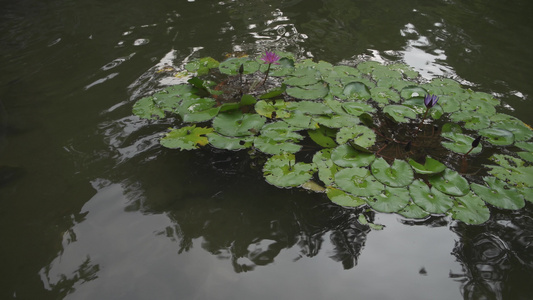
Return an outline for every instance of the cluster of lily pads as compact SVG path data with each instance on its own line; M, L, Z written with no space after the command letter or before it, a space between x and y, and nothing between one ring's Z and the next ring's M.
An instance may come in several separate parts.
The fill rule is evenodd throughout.
M533 130L515 117L497 111L501 102L488 93L471 91L452 79L434 79L425 83L417 73L404 64L383 64L369 60L352 65L333 65L324 61L315 62L310 59L298 60L290 53L268 52L261 57L233 57L220 62L210 57L196 59L188 63L180 76L190 76L188 83L170 86L134 103L133 113L141 118L154 119L179 116L179 127L169 129L160 140L162 146L173 149L192 150L208 145L219 149L234 150L248 149L251 155L264 154L267 158L263 168L264 178L277 187L306 187L319 192L325 192L332 202L349 207L369 206L376 211L397 213L408 218L425 218L433 214L446 215L469 224L481 224L490 218L490 207L515 210L522 208L526 201L533 201Z

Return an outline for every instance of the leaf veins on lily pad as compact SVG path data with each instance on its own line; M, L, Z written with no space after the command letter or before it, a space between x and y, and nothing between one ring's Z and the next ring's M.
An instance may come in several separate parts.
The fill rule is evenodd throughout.
M314 164L309 164L300 162L298 163L295 162L295 156L292 154L285 153L283 154L275 155L269 158L263 167L263 171L266 181L273 185L280 187L294 187L302 185L312 178L313 173L315 172L315 168Z
M207 128L192 126L186 127L173 129L164 136L160 141L161 145L167 148L185 150L192 150L205 145L208 143L208 139L205 135L209 133L213 132L213 128Z

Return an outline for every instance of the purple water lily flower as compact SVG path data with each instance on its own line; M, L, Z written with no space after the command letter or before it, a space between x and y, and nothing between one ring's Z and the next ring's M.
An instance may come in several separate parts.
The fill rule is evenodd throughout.
M265 62L265 64L272 64L279 65L278 61L280 60L280 56L279 56L273 52L267 51L265 51L265 54L261 57L259 58Z
M428 109L433 107L438 101L438 97L435 95L428 95L430 94L426 95L424 99L424 103L425 105Z

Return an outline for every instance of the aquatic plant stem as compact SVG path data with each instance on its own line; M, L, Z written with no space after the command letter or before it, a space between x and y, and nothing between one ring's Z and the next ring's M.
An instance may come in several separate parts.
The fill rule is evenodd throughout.
M265 77L261 85L264 85L268 77L270 68L271 68L272 63L269 63L268 66Z

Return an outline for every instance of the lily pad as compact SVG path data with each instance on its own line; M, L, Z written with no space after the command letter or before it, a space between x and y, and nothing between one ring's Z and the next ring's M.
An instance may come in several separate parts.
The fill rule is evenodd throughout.
M397 213L407 218L412 219L423 219L429 216L430 214L411 201L410 201L406 206L399 211Z
M371 98L371 94L369 89L364 83L360 82L351 82L347 84L346 84L343 91L342 95L337 95L342 99L362 100L366 100Z
M341 190L333 188L328 188L326 193L327 193L328 198L334 203L341 206L348 207L358 207L366 204L365 200L361 198L347 193Z
M219 112L220 108L215 106L217 102L212 98L198 98L194 99L187 99L183 101L177 111L182 118L184 122L189 123L196 123L205 122L210 120L214 118Z
M485 177L484 179L488 186L489 187L477 184L472 184L472 190L485 201L499 208L516 210L522 208L525 204L523 196L519 192L516 188L510 187L504 182L494 177Z
M442 214L448 211L453 205L453 198L439 191L434 188L431 188L425 183L421 180L415 180L409 187L409 191L413 201L416 204L426 211L433 214Z
M208 128L192 126L189 126L181 128L173 128L170 132L166 133L164 137L160 139L160 144L165 147L170 149L191 150L196 149L207 144L209 139L205 135L213 132L213 128Z
M514 134L509 131L503 129L495 128L488 128L479 131L479 134L484 137L486 141L494 145L500 146L511 145L514 141Z
M331 186L334 182L334 177L337 172L341 169L338 165L334 164L333 160L331 158L332 149L324 149L315 153L313 157L313 163L317 166L319 179L327 186Z
M364 102L343 102L342 106L346 113L347 113L354 116L359 116L363 114L364 113L370 112L371 113L375 112L375 109L370 105Z
M356 150L348 144L342 144L332 151L331 158L336 165L343 167L365 167L370 165L375 159L375 155L370 153L364 153Z
M529 188L533 187L533 166L524 166L524 162L517 158L506 155L493 155L490 159L499 164L499 166L491 165L484 165L489 169L488 173L505 182L519 188L529 187Z
M461 197L455 197L455 201L454 205L450 210L452 218L463 222L470 225L476 225L481 224L487 221L490 217L490 211L483 200L478 196L471 192L466 195Z
M425 161L424 165L421 164L417 162L412 159L409 160L409 163L417 174L437 174L445 170L446 166L438 161L430 157L427 157Z
M219 149L232 150L240 150L248 148L252 146L254 138L253 136L248 136L240 138L223 136L217 133L209 133L205 135L208 137L209 143L212 146Z
M388 105L383 108L383 112L397 122L402 123L406 123L410 121L409 119L416 119L417 117L417 113L413 109L406 106L400 105Z
M360 125L356 125L352 127L341 128L337 134L336 138L337 144L344 144L350 142L352 142L360 147L365 148L371 147L375 143L376 139L376 134L369 128L365 126Z
M222 113L215 117L213 121L213 128L222 135L238 137L246 136L250 135L254 135L259 132L259 131L266 121L266 119L260 115L256 114L244 114L240 112L232 112L228 113Z
M308 134L311 139L316 143L321 146L327 148L332 148L337 146L337 144L334 139L336 135L337 131L337 130L322 126L317 129L313 130L308 130Z
M417 86L408 86L404 88L403 88L400 93L401 97L407 100L413 98L419 97L423 97L427 95L428 94L426 90L424 88Z
M377 180L386 185L392 187L403 187L408 185L412 182L414 178L414 174L412 169L408 163L402 160L395 159L392 165L390 165L382 158L378 158L371 164L371 170L373 175Z
M217 68L218 67L220 63L216 60L210 57L203 57L205 58L195 59L191 61L185 65L185 69L190 72L195 72L199 75L204 75L208 74L209 70L213 68Z
M490 120L487 116L467 111L458 111L450 115L450 119L454 122L464 122L464 128L471 130L478 130L486 128L490 126Z
M471 150L470 154L476 154L482 152L482 147L480 143L476 148L472 148L472 144L475 138L469 136L464 134L458 133L451 133L442 133L442 136L451 141L449 142L445 141L441 142L444 147L456 153L463 154L467 153Z
M410 196L408 190L404 188L394 188L388 187L376 194L366 198L367 202L371 207L377 211L382 212L390 213L399 211L406 207L410 201Z
M243 65L243 74L250 74L255 72L259 70L260 63L247 57L242 57L240 58L230 58L224 61L219 64L219 69L221 73L231 75L235 75L239 74L239 70L241 65Z
M467 194L470 190L468 181L457 172L450 169L446 169L442 174L434 175L429 178L429 182L439 191L452 196L463 196Z
M363 197L367 196L371 196L379 194L385 187L371 175L369 170L362 168L354 167L356 168L347 168L341 170L335 174L335 182L339 188L354 195Z
M294 155L285 153L284 154L274 155L267 160L263 168L263 171L266 181L273 185L280 187L294 187L302 185L312 178L312 173L313 175L315 167L313 164L301 163L302 162L296 163Z
M462 102L461 104L461 108L462 110L471 114L490 116L494 115L496 112L496 108L490 103L484 100L480 99L473 99L471 100Z
M498 124L494 125L494 128L499 129L506 130L513 133L515 142L516 141L526 141L532 138L533 136L533 131L521 122L520 123L516 123L512 122L514 123L508 123Z
M372 100L382 104L388 104L391 102L399 103L400 99L400 95L389 87L375 87L371 89L371 94Z
M141 118L148 119L155 119L164 118L165 114L164 110L159 106L156 103L152 97L146 97L137 101L133 106L132 112L136 115Z
M328 85L323 82L319 82L311 85L298 86L287 88L286 93L291 96L300 99L319 99L323 98L328 94L329 90Z

